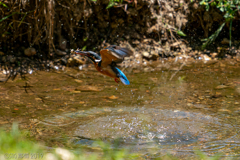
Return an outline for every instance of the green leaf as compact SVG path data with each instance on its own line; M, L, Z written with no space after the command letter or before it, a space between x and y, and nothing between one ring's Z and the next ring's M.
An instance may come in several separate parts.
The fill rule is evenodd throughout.
M179 31L178 29L177 34L181 36L186 36L186 34L184 34L180 29Z
M9 17L15 14L16 12L13 13L7 16L2 18L0 21L1 22L8 18Z
M82 49L82 51L86 50L87 46L84 46Z
M224 8L222 7L220 7L220 11L223 12L224 12Z
M27 14L27 12L26 12L19 24L18 26L19 28L21 24L25 18Z
M87 37L82 40L87 41L88 37Z
M7 8L9 9L9 7L5 4L2 2L0 2L0 5L2 5Z
M107 9L108 9L114 6L115 3L114 2L110 2L106 8Z
M210 6L208 4L206 7L207 12L208 11L209 11Z

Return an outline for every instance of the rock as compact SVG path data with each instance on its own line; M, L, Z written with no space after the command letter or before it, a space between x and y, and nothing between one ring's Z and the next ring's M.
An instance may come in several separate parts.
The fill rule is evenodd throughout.
M6 56L3 56L1 60L5 63L6 61Z
M205 55L203 55L203 59L204 61L208 61L212 60L209 56Z
M78 83L82 83L84 81L77 79L74 80Z
M215 88L216 89L223 89L229 87L225 85L220 85Z
M112 99L117 99L119 98L114 95L111 96L107 98L114 100Z
M10 56L8 58L11 63L15 63L16 59L17 58L12 55L8 55Z
M140 41L136 40L131 43L135 44L140 44Z
M25 55L31 57L29 56L34 56L36 53L36 49L31 47L30 47L26 49L25 48L24 53Z
M4 54L4 52L0 51L0 56L3 56Z
M59 56L63 56L67 54L65 51L63 51L56 49L56 52L55 53Z
M236 59L240 59L240 54L239 52L236 56Z
M151 50L151 55L150 59L157 59L159 57L158 53L154 50Z
M131 38L130 37L129 35L125 35L125 37L127 40Z
M215 52L210 54L212 58L214 58L219 54Z
M5 75L3 72L0 72L0 82L5 82L7 79L6 73Z
M151 72L151 69L148 67L146 67L146 69L145 67L143 71L146 72Z
M146 51L142 52L142 55L147 58L151 57L149 56L151 55L147 52Z

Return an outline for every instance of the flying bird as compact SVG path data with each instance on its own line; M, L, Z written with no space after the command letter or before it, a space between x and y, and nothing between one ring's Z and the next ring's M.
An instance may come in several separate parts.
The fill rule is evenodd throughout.
M121 63L124 59L124 57L127 57L133 55L133 53L130 49L126 48L123 48L119 46L113 45L110 46L101 50L99 55L96 53L92 51L82 51L74 50L73 53L88 57L93 63L97 71L98 71L103 74L108 76L114 78L118 84L120 80L123 84L127 85L131 84L125 75L116 65L117 63Z

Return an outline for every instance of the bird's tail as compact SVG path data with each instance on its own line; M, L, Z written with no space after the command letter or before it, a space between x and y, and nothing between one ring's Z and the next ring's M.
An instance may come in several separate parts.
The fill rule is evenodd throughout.
M130 85L130 83L126 76L125 75L121 70L116 67L115 68L118 73L119 74L117 74L123 84L128 85Z

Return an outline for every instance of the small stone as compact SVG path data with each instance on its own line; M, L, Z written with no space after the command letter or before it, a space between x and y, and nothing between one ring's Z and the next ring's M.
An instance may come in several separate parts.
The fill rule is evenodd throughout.
M35 98L35 100L39 101L43 101L42 100L41 98Z
M122 112L124 110L120 109L119 108L118 112Z
M225 85L220 85L215 88L216 89L223 89L229 87Z
M56 49L56 52L55 53L59 56L63 56L67 54L65 51L63 51Z
M220 67L225 68L226 66L226 64L220 63Z
M80 83L84 82L82 80L76 79L75 80L76 82Z
M107 98L112 99L117 99L119 98L113 95Z
M208 61L212 59L208 56L206 55L203 55L203 59L204 61Z
M189 51L192 51L192 48L191 47L187 47L188 52Z
M148 52L144 51L142 54L143 56L149 58L150 54Z
M138 45L136 44L140 44L140 41L136 40L131 43Z
M197 97L199 98L197 99L204 100L204 96L199 96L201 97Z
M224 38L221 42L221 44L229 44L230 42L231 41L226 38Z
M76 93L74 94L81 93L81 91L80 91L71 91L71 93Z
M24 53L25 55L30 57L31 56L35 55L36 53L36 49L31 47L30 47L26 49L25 48Z
M130 37L129 35L125 35L125 37L127 40L131 38Z
M219 54L215 52L210 54L212 58L214 58Z
M13 63L16 61L16 57L15 57L12 55L11 55L8 57L10 62Z
M146 69L145 67L143 71L146 72L150 72L152 70L148 67L146 67Z

